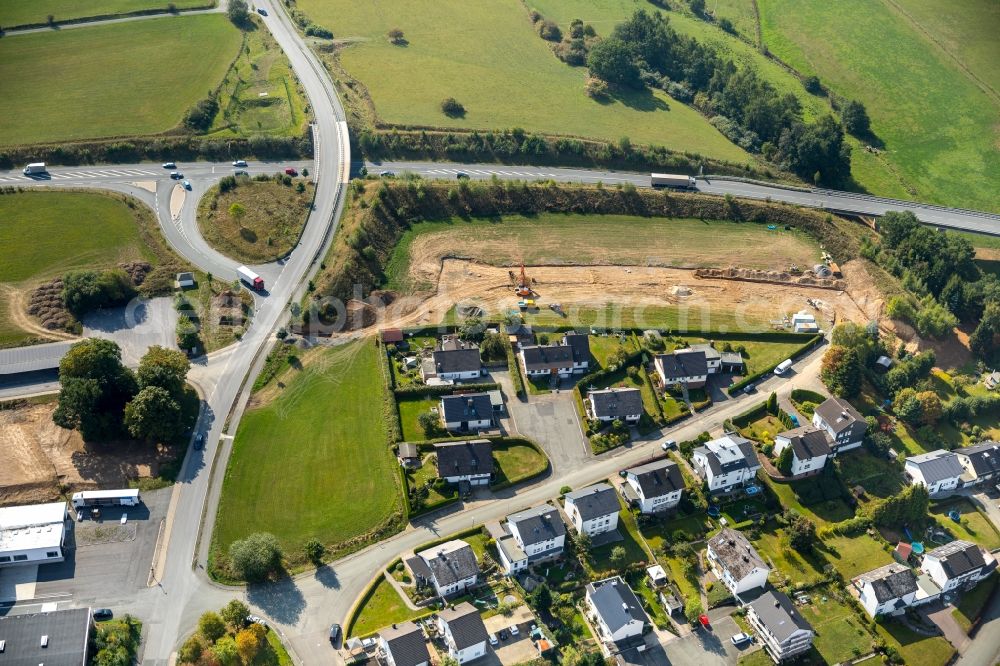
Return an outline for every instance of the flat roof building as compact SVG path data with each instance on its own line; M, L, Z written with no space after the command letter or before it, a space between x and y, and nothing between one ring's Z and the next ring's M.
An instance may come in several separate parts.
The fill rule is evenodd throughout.
M63 549L65 537L67 514L67 506L65 502L50 503L0 508L0 567L64 561Z
M7 666L87 666L88 645L93 624L90 607L58 611L0 617L0 642L4 647L0 657L0 664Z

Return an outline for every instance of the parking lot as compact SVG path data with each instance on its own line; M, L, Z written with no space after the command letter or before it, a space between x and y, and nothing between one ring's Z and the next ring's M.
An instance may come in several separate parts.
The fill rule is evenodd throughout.
M711 630L696 629L688 636L662 641L668 664L698 664L698 666L731 666L736 664L740 655L753 649L753 644L737 648L730 639L734 635L742 631L732 618L726 615L717 616L712 612Z
M484 623L488 632L498 637L498 645L493 647L494 657L493 662L509 666L530 661L538 657L537 651L529 634L531 625L535 620L534 616L525 604L516 608L511 616L497 615L485 619ZM509 629L512 625L516 625L518 629L518 636L511 635Z

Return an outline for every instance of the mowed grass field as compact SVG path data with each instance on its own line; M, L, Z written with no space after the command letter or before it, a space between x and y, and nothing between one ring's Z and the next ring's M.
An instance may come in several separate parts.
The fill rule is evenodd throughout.
M171 3L178 9L205 8L215 5L212 0L37 0L30 2L19 0L0 0L0 26L7 29L22 25L41 23L46 23L50 14L56 22L156 9L166 10Z
M233 541L259 531L274 533L284 546L286 559L303 562L302 546L313 537L331 547L368 533L402 510L394 461L386 444L382 410L382 388L375 345L368 340L306 355L301 370L290 368L256 395L270 401L247 411L242 420L226 472L212 545L223 555Z
M1000 210L994 187L1000 175L1000 102L983 91L953 58L964 54L951 55L883 0L842 0L832 3L821 0L760 0L764 41L769 49L804 74L816 74L838 94L863 101L872 119L873 130L886 145L882 157L886 167L880 171L871 168L861 183L897 180L908 188L910 197L930 202L988 210ZM995 36L987 36L991 13L968 8L951 20L952 25L971 26L951 29L957 41L969 41L973 61L989 60L989 54L996 45ZM983 45L983 39L993 39L993 46ZM933 11L929 1L924 12Z
M521 128L531 131L617 140L626 135L634 142L663 145L676 150L696 152L709 157L745 163L753 158L720 135L700 114L660 93L635 93L603 103L589 99L584 90L586 68L571 68L556 58L545 41L538 37L523 6L516 0L498 0L487 3L468 3L457 0L417 0L373 3L348 0L304 0L297 5L316 22L329 28L341 39L358 41L339 54L346 71L366 85L381 119L390 123L466 128ZM454 97L467 108L464 117L450 118L440 111L440 102L447 97ZM396 27L404 31L407 46L390 45L385 33Z
M0 145L62 141L164 132L180 124L187 110L220 82L241 45L241 33L221 13L195 16L170 17L8 37L0 40L0 81L4 81L0 101L0 117L4 117L4 128L0 135Z

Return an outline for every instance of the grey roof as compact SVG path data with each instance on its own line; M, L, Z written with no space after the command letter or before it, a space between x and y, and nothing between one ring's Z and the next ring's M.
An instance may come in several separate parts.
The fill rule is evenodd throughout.
M529 546L536 543L552 540L566 534L566 528L556 509L550 505L545 504L509 515L506 520L516 526L525 546Z
M612 487L606 483L599 483L573 492L567 493L565 497L567 503L572 502L577 508L582 520L590 520L602 516L619 513L620 507L617 495Z
M760 620L764 624L779 643L786 641L798 630L813 631L811 625L801 616L787 596L779 591L773 590L765 593L749 604Z
M4 375L57 369L62 358L77 341L66 341L0 350L0 375Z
M769 570L769 568L746 538L741 532L728 528L723 528L718 534L710 539L708 544L719 563L738 581L743 579L756 568Z
M419 456L418 448L416 444L403 442L398 445L398 457L403 459L412 458L418 458Z
M479 575L479 567L474 553L471 547L466 543L460 547L449 550L441 549L434 547L420 553L420 555L425 561L438 585L444 587Z
M452 373L476 371L481 369L481 362L480 353L478 348L472 348L470 349L439 350L433 352L433 363L437 373Z
M721 360L722 357L721 352L715 349L715 347L708 343L700 343L691 345L685 349L676 350L676 353L697 352L699 351L704 353L707 361L710 360Z
M634 476L644 498L648 499L665 495L685 487L684 481L680 468L668 458L632 468L626 470L626 474Z
M573 347L566 345L555 345L543 346L534 345L522 347L523 359L526 369L534 370L543 369L554 369L571 367L573 363Z
M462 650L488 640L488 635L482 619L478 611L469 602L464 602L452 608L448 608L440 612L439 616L449 627L457 650Z
M862 416L848 401L835 397L830 397L815 408L815 412L833 429L834 433L839 434L850 429L856 430L862 435L867 426Z
M423 630L413 622L409 621L380 631L380 636L385 642L386 648L390 653L395 666L417 666L422 663L431 661Z
M478 474L491 474L493 470L492 446L490 441L482 439L468 441L450 442L435 444L435 448L437 456L437 469L439 477L460 476Z
M958 455L967 457L974 471L977 476L984 476L1000 472L1000 442L992 441L988 440L975 445L958 449L954 451Z
M493 412L492 402L488 393L472 393L468 394L445 396L441 399L443 414L443 418L446 423L485 420L492 420Z
M615 388L592 391L587 396L592 401L595 417L607 417L620 418L632 415L641 415L644 410L640 388Z
M870 583L878 603L881 604L893 599L899 599L917 591L917 577L913 570L901 563L893 563L860 575L854 580L860 584Z
M811 425L805 425L778 434L777 436L789 439L795 455L799 460L806 460L830 454L832 439L827 431L816 428Z
M721 352L721 361L722 365L731 366L743 366L745 363L741 354L734 352Z
M938 450L906 458L906 463L916 465L927 484L933 484L947 479L958 478L963 474L964 470L956 454L950 451Z
M942 567L949 579L955 578L969 572L984 566L986 563L979 545L963 540L956 540L927 552L926 556L937 558L941 563Z
M607 579L588 584L586 588L589 597L597 613L612 633L634 621L646 623L648 618L635 594L620 576L616 576Z
M571 347L573 360L576 362L590 362L591 355L588 335L575 333L571 332L566 334L563 339L563 344Z
M740 469L748 469L761 467L751 440L732 434L728 434L708 442L704 445L694 449L694 453L702 453L705 457L713 475L727 474Z
M688 377L707 375L708 371L707 361L705 353L700 351L689 351L685 352L676 352L672 354L657 355L656 357L660 362L666 382Z
M92 624L90 607L67 610L0 617L0 640L6 642L4 653L0 655L0 663L6 666L85 666L87 654L87 644ZM48 647L41 647L40 641L42 635L48 636Z

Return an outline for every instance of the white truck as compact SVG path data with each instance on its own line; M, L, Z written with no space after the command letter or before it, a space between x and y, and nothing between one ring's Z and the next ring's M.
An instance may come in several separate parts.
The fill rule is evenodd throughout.
M264 291L264 282L261 277L246 266L240 266L237 270L238 279L245 283L247 286L256 291Z
M23 175L34 175L43 174L47 172L46 168L46 164L43 162L39 162L35 163L29 163L23 170Z
M694 189L696 186L696 181L694 177L686 175L651 173L651 187L669 187L687 189Z

